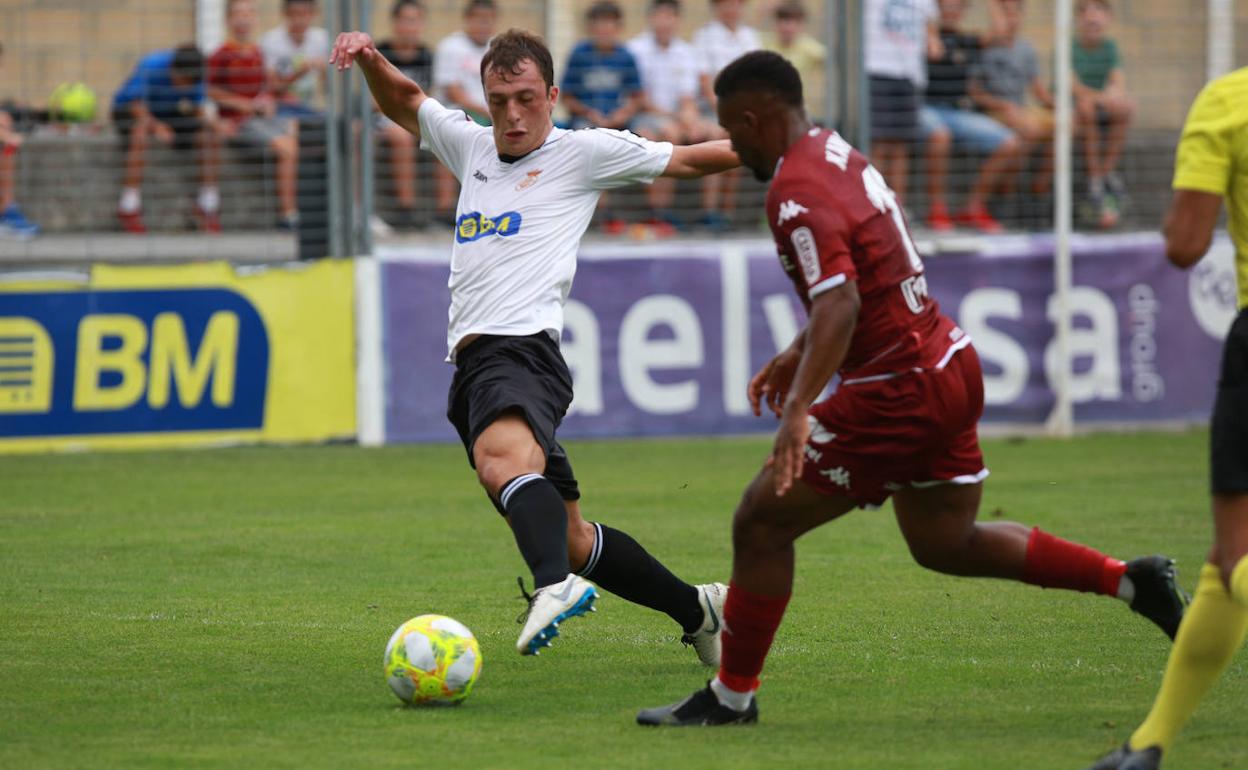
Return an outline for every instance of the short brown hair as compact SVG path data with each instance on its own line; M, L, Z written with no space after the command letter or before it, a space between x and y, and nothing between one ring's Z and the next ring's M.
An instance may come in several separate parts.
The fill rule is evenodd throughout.
M776 6L774 12L774 17L777 19L804 21L807 17L805 9L799 0L786 0Z
M1079 0L1076 4L1076 12L1079 13L1083 12L1088 5L1098 5L1106 11L1112 13L1112 8L1110 0Z
M483 82L487 72L494 71L504 75L518 75L525 60L535 63L548 89L554 85L553 59L549 49L541 37L525 30L513 28L504 33L493 38L486 53L481 62L480 72Z

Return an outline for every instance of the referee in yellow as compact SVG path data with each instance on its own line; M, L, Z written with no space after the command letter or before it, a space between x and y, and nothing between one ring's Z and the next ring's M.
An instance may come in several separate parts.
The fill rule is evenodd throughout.
M1102 759L1090 770L1156 770L1201 699L1230 663L1248 632L1248 68L1242 68L1209 83L1199 94L1190 111L1177 150L1173 200L1164 227L1168 259L1181 269L1194 265L1208 250L1224 199L1228 208L1228 226L1235 245L1239 312L1226 339L1211 427L1211 488L1215 530L1213 547L1202 569L1195 598L1181 624L1156 701L1148 717L1123 746Z

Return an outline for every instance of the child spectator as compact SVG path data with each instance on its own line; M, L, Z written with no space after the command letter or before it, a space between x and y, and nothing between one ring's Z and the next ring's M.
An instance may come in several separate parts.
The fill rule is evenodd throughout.
M461 109L477 122L488 126L490 121L486 104L480 66L496 27L498 10L495 0L467 0L463 12L463 29L444 38L437 46L434 59L433 83L437 97L447 106ZM457 190L454 176L439 163L435 168L436 198L435 221L454 226Z
M709 120L716 122L715 111L716 100L713 88L714 78L722 68L740 56L761 47L759 36L753 28L743 23L744 0L711 0L713 19L695 32L692 42L699 59L700 72L699 77L704 111ZM729 225L728 215L735 207L735 197L740 178L739 172L736 170L704 177L701 224L712 233L722 233Z
M11 113L0 109L0 234L22 239L32 238L39 233L39 226L26 219L16 201L16 163L18 151L23 142L23 137L17 130ZM3 47L0 45L0 58L3 54Z
M682 11L679 0L652 0L648 16L648 29L628 42L627 46L637 63L641 76L644 104L643 111L634 121L634 131L654 141L669 141L675 144L696 144L718 135L718 125L703 118L698 110L699 68L697 54L691 45L678 36ZM648 223L655 234L661 237L672 235L682 224L672 209L677 180L660 177L645 189L652 214Z
M325 79L330 48L329 34L325 28L312 26L319 12L317 0L283 0L284 23L264 34L260 42L265 62L273 82L273 91L278 99L278 115L294 117L317 117L321 115Z
M391 11L392 37L378 44L379 52L409 78L424 88L432 88L433 57L431 50L422 42L426 11L420 0L396 0ZM401 210L397 224L404 229L414 228L418 222L415 213L417 202L416 173L417 139L404 128L378 113L377 124L382 139L390 147L390 169L394 179L396 197Z
M978 65L973 71L970 89L971 97L980 109L1013 131L1021 139L1020 159L1027 158L1036 145L1040 145L1043 158L1042 165L1032 181L1032 193L1044 195L1051 189L1053 167L1054 101L1052 94L1040 78L1040 66L1034 47L1019 36L1023 18L1023 0L999 0L1002 27L1000 43L984 50ZM1038 102L1040 106L1029 106L1027 102L1028 93Z
M571 115L573 128L598 127L626 129L643 104L640 74L633 56L620 42L622 11L613 0L599 0L588 9L586 16L589 39L581 42L572 50L567 63L561 89L562 103Z
M940 41L937 30L935 0L865 0L865 67L869 80L871 135L871 160L884 176L900 204L906 194L908 183L908 162L911 146L920 139L920 98L927 81L927 58L941 58Z
M271 150L277 158L277 191L280 209L278 227L292 231L297 225L296 189L298 150L294 118L278 115L277 101L269 91L263 51L253 40L257 19L254 0L230 0L227 4L227 40L208 60L208 94L218 106L221 134L238 143Z
M1075 99L1077 130L1084 142L1089 203L1096 210L1100 227L1109 228L1117 224L1121 207L1125 201L1126 190L1117 169L1134 109L1133 104L1126 91L1126 80L1116 42L1106 34L1113 15L1109 0L1080 0L1077 4L1077 33L1072 45L1073 92ZM1106 133L1102 145L1102 129Z
M780 54L790 61L798 71L802 80L808 114L815 120L821 120L823 116L823 96L824 64L827 54L826 47L806 32L807 16L805 8L799 0L784 0L774 7L773 14L774 31L764 37L764 47Z
M198 146L200 150L201 185L196 208L202 230L209 232L220 231L217 215L220 197L216 182L218 137L215 124L209 121L204 112L203 56L193 44L185 44L175 49L165 49L152 52L140 59L130 76L113 97L112 118L121 138L125 155L123 184L118 209L119 220L124 230L133 233L147 232L142 217L141 183L148 140L153 138L182 152Z
M945 231L953 229L955 221L986 233L999 233L1004 229L989 213L986 202L1003 174L1016 163L1020 143L1008 128L987 115L977 112L969 93L970 73L979 60L982 50L997 41L1003 27L998 2L992 0L993 30L987 34L963 31L961 23L967 0L939 0L940 20L939 28L942 56L928 62L929 79L919 120L927 144L929 209L927 223L932 230ZM963 211L951 219L946 202L946 187L951 151L954 144L972 151L985 159L967 193Z

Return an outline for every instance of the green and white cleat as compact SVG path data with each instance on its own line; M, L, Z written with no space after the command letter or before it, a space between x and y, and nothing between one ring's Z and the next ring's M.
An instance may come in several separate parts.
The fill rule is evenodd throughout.
M696 586L704 615L703 623L697 631L683 635L681 641L687 646L693 646L702 664L714 668L719 668L722 648L721 642L723 610L729 587L721 583L710 583Z

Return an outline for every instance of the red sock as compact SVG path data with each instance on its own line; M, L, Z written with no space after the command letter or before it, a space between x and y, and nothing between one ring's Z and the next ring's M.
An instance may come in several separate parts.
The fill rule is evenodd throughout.
M1125 563L1086 546L1070 542L1046 533L1034 527L1028 541L1023 581L1032 584L1048 588L1059 588L1117 596L1120 580L1126 569Z
M730 587L724 610L723 647L719 680L730 689L740 692L750 692L757 689L762 668L776 631L782 620L790 595L778 597L767 596L750 592L733 583Z

